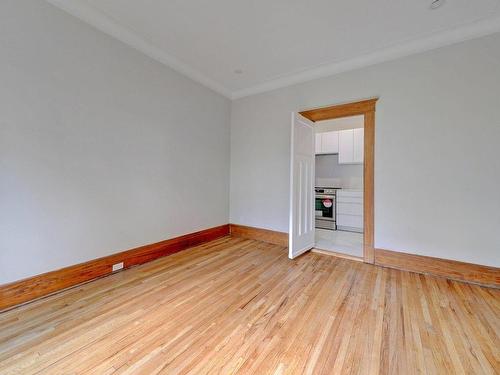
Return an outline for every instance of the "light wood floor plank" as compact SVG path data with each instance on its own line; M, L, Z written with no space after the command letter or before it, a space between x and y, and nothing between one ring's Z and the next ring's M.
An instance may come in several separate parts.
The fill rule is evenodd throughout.
M375 266L310 252L292 261L287 258L286 249L277 245L239 238L226 237L68 290L0 314L0 374L415 374L500 374L500 290Z

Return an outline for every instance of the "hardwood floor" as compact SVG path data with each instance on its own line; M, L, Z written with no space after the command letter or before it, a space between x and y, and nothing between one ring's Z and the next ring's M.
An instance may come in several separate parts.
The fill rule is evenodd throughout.
M287 259L285 248L271 244L238 238L227 237L89 283L0 314L0 374L69 374L80 373L103 374L188 374L417 374L500 374L500 290L487 288L310 253L292 261Z

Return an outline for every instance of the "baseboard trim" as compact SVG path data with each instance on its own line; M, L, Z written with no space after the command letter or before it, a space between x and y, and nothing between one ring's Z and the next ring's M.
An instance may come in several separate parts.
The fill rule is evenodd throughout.
M64 268L6 284L0 285L0 311L68 288L112 273L112 265L120 262L124 262L124 269L151 261L186 249L204 243L229 235L230 231L229 224L207 229L125 251Z
M230 230L231 236L244 238L257 240L274 244L286 247L288 247L288 233L270 230L266 229L234 224L230 224Z
M484 286L496 288L500 288L500 268L480 265L420 255L399 252L381 249L375 249L375 264L381 266L425 274L429 274L455 280L478 284Z

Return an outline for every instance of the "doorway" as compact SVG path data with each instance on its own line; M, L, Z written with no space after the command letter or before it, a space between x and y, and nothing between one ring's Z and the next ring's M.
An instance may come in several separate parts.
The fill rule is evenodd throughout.
M363 181L364 135L364 115L357 115L329 120L318 121L314 123L315 139L315 249L338 253L363 259Z
M374 263L374 162L375 106L378 98L343 104L299 112L292 117L292 150L291 155L289 253L290 259L314 247L320 248L332 244L328 250L357 256L367 263ZM315 158L317 154L322 155L333 155L330 159L359 172L359 181L340 181L336 187L334 177L327 183L322 183L316 178L315 167L310 165L311 157ZM296 155L298 142L296 128L302 127L301 142L301 153ZM307 169L296 160L303 160L306 155L309 162ZM311 188L316 191L319 201L314 194L310 194ZM312 216L317 219L314 224L310 224ZM325 126L333 126L331 130L325 131ZM300 248L296 248L298 243L300 234ZM350 250L359 251L354 255ZM323 131L316 132L320 127ZM351 121L351 126L345 125ZM323 139L318 142L318 137Z

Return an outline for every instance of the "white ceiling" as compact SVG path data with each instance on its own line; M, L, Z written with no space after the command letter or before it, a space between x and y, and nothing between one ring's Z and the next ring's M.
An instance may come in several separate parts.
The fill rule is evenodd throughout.
M500 0L446 0L443 6L435 10L429 8L430 0L239 0L47 0L52 3L179 71L229 97L236 98L352 69L500 31ZM243 74L235 73L240 68Z

